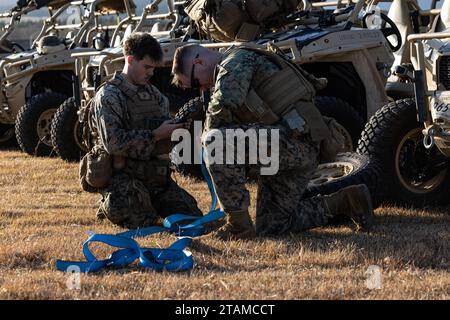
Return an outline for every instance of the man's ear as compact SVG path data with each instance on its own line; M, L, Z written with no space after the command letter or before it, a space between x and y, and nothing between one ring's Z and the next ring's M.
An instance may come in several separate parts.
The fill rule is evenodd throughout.
M203 58L199 57L195 58L192 61L193 64L205 65L205 60Z
M131 54L130 56L126 56L126 62L130 65L133 63L134 59L134 58Z

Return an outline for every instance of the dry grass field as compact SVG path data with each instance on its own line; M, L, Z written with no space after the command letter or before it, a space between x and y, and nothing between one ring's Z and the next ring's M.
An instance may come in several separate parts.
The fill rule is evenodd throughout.
M317 229L297 235L246 242L234 242L226 243L210 240L195 241L191 249L196 263L193 271L182 273L155 272L144 270L136 265L123 269L81 276L80 290L70 290L67 286L69 275L55 270L55 259L82 259L81 245L90 231L98 233L116 233L122 231L106 222L98 222L95 218L98 196L82 192L77 184L77 164L69 164L57 159L33 158L16 151L0 151L0 299L450 299L450 216L447 208L440 210L410 210L388 207L378 209L375 230L370 234L355 234L349 226L336 226ZM207 210L210 202L206 184L176 177L198 200L202 210ZM366 282L368 276L366 271L371 264L381 267L381 286L377 289L369 289ZM157 236L138 241L146 246L165 246L173 240L170 236ZM107 255L107 249L97 248ZM253 201L256 192L252 186Z

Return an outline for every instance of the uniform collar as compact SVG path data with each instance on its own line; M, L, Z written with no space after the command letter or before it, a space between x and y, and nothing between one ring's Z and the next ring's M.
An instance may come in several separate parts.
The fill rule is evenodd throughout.
M126 88L126 89L136 93L141 90L143 89L149 91L150 89L150 84L149 84L138 86L131 83L130 83L121 71L116 71L114 75L114 78L122 82Z

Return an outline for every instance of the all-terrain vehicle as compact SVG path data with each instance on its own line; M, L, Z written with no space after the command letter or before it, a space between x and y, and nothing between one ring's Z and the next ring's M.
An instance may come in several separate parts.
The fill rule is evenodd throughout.
M383 107L371 118L362 134L358 149L361 153L365 153L380 162L384 169L383 182L385 193L384 198L389 201L401 204L418 206L448 203L449 198L447 194L450 186L449 168L450 144L450 0L445 0L439 13L432 22L432 27L429 33L409 35L407 39L411 46L410 56L411 62L396 67L395 75L405 83L414 86L414 98L409 98L398 100Z
M42 1L37 2L47 4L52 13L51 17L44 21L42 29L32 46L31 50L10 55L3 58L0 63L0 123L7 125L14 126L17 140L21 149L29 154L38 155L49 155L52 150L50 135L50 124L57 107L68 97L73 95L72 77L75 73L75 59L70 56L74 53L88 50L88 47L103 43L100 39L105 39L111 30L115 30L117 26L115 19L104 19L108 16L117 16L121 13L131 15L135 7L133 2L129 0L118 1L106 0L62 1Z
M5 20L3 24L2 33L0 37L0 59L8 56L14 54L28 50L28 47L12 39L16 36L15 32L20 22L24 16L47 5L49 16L52 16L52 6L59 3L67 2L67 0L53 0L47 3L37 3L32 0L22 0L17 2L17 5L10 10L0 14L0 19ZM14 133L14 124L0 123L0 145L5 145L10 146L16 143Z

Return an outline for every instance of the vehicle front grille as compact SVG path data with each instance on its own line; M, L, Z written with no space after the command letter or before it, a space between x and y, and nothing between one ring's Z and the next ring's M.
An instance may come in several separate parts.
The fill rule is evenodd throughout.
M446 90L450 90L450 56L444 56L440 59L439 64L439 83L443 85L444 86Z

